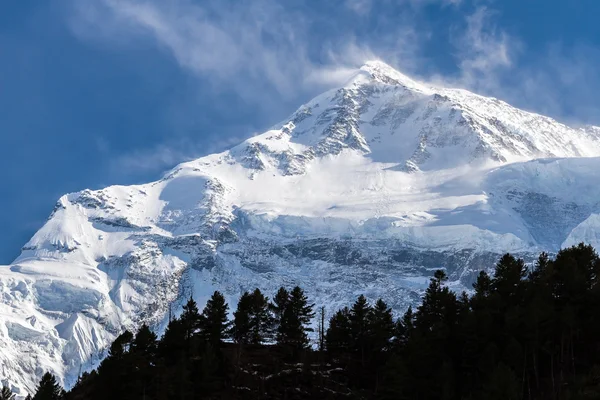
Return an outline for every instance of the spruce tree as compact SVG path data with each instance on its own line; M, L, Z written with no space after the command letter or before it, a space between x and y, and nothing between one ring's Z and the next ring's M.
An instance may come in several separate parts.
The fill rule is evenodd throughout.
M131 351L140 354L151 356L155 354L157 343L157 335L153 332L150 329L146 324L143 324L138 331L136 335L131 344Z
M361 294L350 310L349 315L349 326L350 330L352 347L360 356L361 362L364 365L370 333L369 326L369 315L371 312L371 308L365 296Z
M375 304L368 316L368 320L370 335L370 350L379 352L387 350L394 335L396 326L393 318L392 309L380 298Z
M345 308L337 311L329 320L329 326L326 332L325 339L325 343L327 351L336 355L350 351L351 343L351 337L349 317L350 311L346 306Z
M183 312L180 319L185 331L185 338L188 340L195 334L199 331L200 325L201 317L196 303L192 297L190 296L189 300L183 308Z
M187 347L185 343L186 331L184 326L180 319L176 318L169 322L164 334L159 343L158 348L159 355L167 362L167 365L171 365L178 361L182 357L183 353Z
M151 331L147 325L143 324L138 331L131 345L130 354L130 362L133 367L131 373L135 379L131 383L134 391L143 396L147 393L151 392L153 388L153 383L152 376L155 365L156 365L155 358L157 351L157 337L155 333Z
M223 339L227 337L230 324L228 321L228 313L229 307L225 300L224 296L219 291L215 291L211 297L207 302L201 316L201 333L203 338L217 348L218 348Z
M415 321L415 326L424 332L431 331L435 325L439 326L452 324L455 320L458 306L456 300L456 296L444 283L447 279L446 273L442 270L438 270L434 273L434 277L430 279L430 283L426 291L421 304L418 309Z
M488 296L491 292L492 286L492 281L489 275L484 271L480 271L475 283L473 285L475 292L475 297L484 297Z
M274 318L269 306L269 300L257 287L251 295L251 300L252 304L250 316L250 343L255 344L260 344L264 342L271 341L273 338L274 324L275 323Z
M315 304L310 304L307 297L302 289L298 285L291 290L289 298L289 303L285 310L281 325L282 325L285 338L285 344L289 345L296 349L301 349L306 348L309 344L308 332L314 331L310 326L311 321L315 314L313 310Z
M33 397L33 400L57 400L61 399L63 394L63 390L61 386L57 383L56 378L50 372L46 372L41 379L36 391L36 393Z
M505 306L514 306L516 303L512 300L521 295L520 288L523 286L522 281L527 275L527 267L522 259L517 259L513 256L509 254L505 254L498 263L495 268L494 277L492 284L492 288L498 293L505 304Z
M4 385L0 391L0 400L13 400L15 399L15 395L14 395L9 387L5 386Z
M268 297L264 296L259 289L255 289L252 293L245 292L240 298L237 309L234 313L234 318L231 330L231 334L236 342L244 344L259 344L269 341L273 338L273 334L274 318L269 305Z
M249 292L245 291L241 296L238 302L236 311L234 313L234 317L231 329L230 334L237 343L243 344L247 344L250 342L251 322L251 316L253 304L253 299Z
M287 289L281 287L276 294L273 299L273 301L270 307L273 313L276 330L276 339L277 343L282 343L285 341L285 337L282 326L282 320L286 309L289 303L289 299L290 295Z

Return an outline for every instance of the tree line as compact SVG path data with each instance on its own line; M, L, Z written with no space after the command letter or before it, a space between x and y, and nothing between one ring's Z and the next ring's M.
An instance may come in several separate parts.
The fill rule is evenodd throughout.
M124 332L112 343L108 356L96 370L82 375L70 392L64 392L50 373L43 376L33 400L78 399L182 399L269 398L442 399L468 400L473 399L600 399L600 259L592 247L581 244L561 251L554 258L543 252L532 266L506 253L498 262L491 273L480 272L470 293L454 293L445 284L447 277L443 269L434 273L418 307L409 309L399 318L395 318L390 307L381 299L371 304L362 294L351 307L342 308L329 317L327 328L321 310L317 345L312 347L309 339L316 310L301 288L281 289L270 300L259 289L242 294L230 321L229 307L221 293L215 291L201 313L193 299L189 299L180 317L171 321L160 339L145 325L136 333ZM1 391L0 400L11 399L10 391Z

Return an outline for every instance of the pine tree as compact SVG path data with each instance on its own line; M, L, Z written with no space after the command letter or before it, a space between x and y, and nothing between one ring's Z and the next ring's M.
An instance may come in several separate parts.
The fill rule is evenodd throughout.
M411 388L415 393L415 397L424 398L444 398L444 391L455 386L454 377L451 373L453 367L452 358L446 349L455 346L457 339L452 336L458 317L458 303L455 295L444 283L448 278L443 270L438 270L434 274L426 291L415 317L413 336L417 339L408 345L412 358L407 368L412 373Z
M30 394L28 394L25 399L26 400L32 400L32 398Z
M522 288L522 281L527 275L527 267L522 259L517 259L509 254L505 254L496 265L494 273L494 278L492 282L492 289L497 292L506 306L514 306L515 302L511 300L520 296L521 294L520 288Z
M309 343L308 332L314 331L310 326L311 319L316 315L313 313L314 304L309 304L308 299L303 290L297 286L290 292L288 302L282 315L278 332L278 343L284 345L289 346L295 349L303 349L307 347Z
M132 375L135 378L130 382L133 387L134 393L141 394L144 398L146 394L152 392L153 381L152 376L155 365L155 358L157 351L157 337L155 333L151 331L147 325L143 324L138 331L131 345L130 354L130 362L133 367Z
M207 302L201 316L201 331L203 338L209 342L214 346L218 348L222 340L227 337L230 324L228 321L228 313L229 307L225 300L224 296L218 291L215 291L211 297Z
M484 297L488 296L491 292L492 288L492 281L489 275L484 271L480 271L475 283L473 285L475 292L476 297Z
M33 400L58 400L62 398L63 390L61 386L57 382L55 377L50 372L46 372L41 379L35 394L33 397Z
M14 395L9 387L5 386L4 385L0 391L0 400L13 400L15 399L15 395Z
M259 344L273 340L274 323L275 323L273 315L269 308L269 300L259 289L255 289L251 296L252 304L250 318L250 343L255 344Z
M245 292L240 298L237 309L234 313L233 325L231 329L231 334L236 342L244 344L260 344L272 340L273 334L274 318L270 309L268 298L264 296L259 289L255 289L252 294Z
M249 292L244 292L238 301L237 308L235 312L230 334L237 343L248 344L250 341L251 324L250 320L252 311L253 301L252 297Z
M344 309L338 310L330 319L328 328L325 337L325 343L327 351L333 354L341 354L350 351L351 345L351 335L349 317L350 311L346 306Z
M196 303L192 297L190 296L189 300L183 308L183 312L180 319L185 331L185 337L188 341L192 336L198 332L200 325L201 317Z
M370 335L370 350L380 352L388 349L391 340L395 333L396 326L393 318L392 309L381 299L379 299L368 315L368 320Z
M418 309L415 321L415 327L425 332L430 331L436 327L449 326L455 322L458 307L455 294L448 289L443 283L448 279L446 273L442 270L438 270L434 273L434 277L430 279L430 283L426 291L421 304Z
M349 325L353 350L354 349L360 356L362 365L364 365L366 353L368 350L369 334L370 336L368 316L371 312L371 308L367 301L366 297L364 295L360 295L350 310L349 315Z
M290 292L283 287L281 287L276 294L270 306L273 313L276 330L276 339L277 343L281 343L285 340L284 336L284 332L282 330L282 320L286 309L289 303Z
M158 346L158 351L160 355L167 363L167 365L171 365L178 361L187 347L185 343L186 331L184 326L180 319L176 318L170 321Z
M136 335L131 344L131 351L140 354L148 355L149 356L153 356L156 350L157 342L157 335L153 332L150 329L146 324L143 324L138 331Z

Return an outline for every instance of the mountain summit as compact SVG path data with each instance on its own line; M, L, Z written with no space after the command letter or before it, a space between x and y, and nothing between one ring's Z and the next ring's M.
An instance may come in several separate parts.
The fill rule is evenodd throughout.
M583 240L596 246L600 241L600 189L596 183L600 152L600 128L574 129L543 116L520 110L503 102L457 89L436 88L413 80L378 61L366 63L346 85L317 96L275 127L222 153L207 156L177 166L158 181L142 185L114 186L98 191L86 190L61 197L48 221L23 248L20 256L10 266L0 267L0 381L31 392L42 373L51 369L70 387L80 372L94 367L106 355L107 347L124 328L134 329L144 322L160 331L170 310L179 312L182 300L192 295L201 305L216 288L225 293L230 303L235 303L242 291L258 287L271 294L280 286L301 285L312 299L332 310L353 301L357 293L382 298L398 312L417 302L434 269L445 268L455 289L469 288L478 270L492 267L499 255L509 251L529 259L542 250L552 251Z

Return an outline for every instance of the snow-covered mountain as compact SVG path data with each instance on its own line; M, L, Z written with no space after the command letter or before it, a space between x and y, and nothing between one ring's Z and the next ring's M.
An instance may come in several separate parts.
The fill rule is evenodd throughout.
M215 288L224 292L233 306L242 291L259 287L272 295L279 286L302 285L314 301L332 310L352 302L359 293L386 299L399 312L418 299L434 269L446 268L455 289L469 287L478 270L491 267L502 253L509 251L530 259L543 249L553 251L579 241L600 244L600 187L597 182L600 158L600 127L571 128L546 117L519 110L499 100L456 89L437 88L414 81L380 62L369 62L344 87L328 91L305 104L281 124L226 151L181 164L158 181L142 185L114 187L65 195L60 199L48 221L23 248L20 256L9 266L0 267L0 381L30 393L43 372L51 369L70 387L80 372L97 364L118 332L145 322L160 330L170 309L177 314L183 300L192 294L201 305Z

